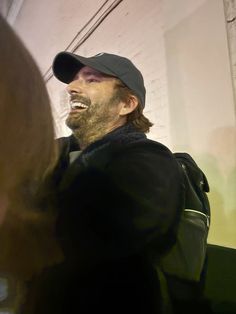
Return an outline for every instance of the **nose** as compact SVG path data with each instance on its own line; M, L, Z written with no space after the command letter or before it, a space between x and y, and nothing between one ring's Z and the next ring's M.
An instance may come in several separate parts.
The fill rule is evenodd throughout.
M76 78L77 79L75 79L68 84L66 89L67 91L70 95L74 93L82 93L82 86L83 84L81 80Z

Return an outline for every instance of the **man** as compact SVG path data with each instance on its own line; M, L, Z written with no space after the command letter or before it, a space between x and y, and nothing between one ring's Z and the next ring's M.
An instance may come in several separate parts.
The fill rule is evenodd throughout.
M57 207L59 208L57 227L57 235L65 256L65 262L57 273L63 274L57 285L58 292L53 307L55 313L69 313L73 303L79 313L92 313L96 312L109 313L161 313L162 305L159 280L155 269L152 265L174 244L183 201L182 179L178 165L172 154L164 145L147 139L145 134L153 124L142 114L145 104L145 89L142 75L129 59L120 56L104 53L88 58L65 52L56 55L53 65L54 75L61 81L67 84L71 109L65 124L71 129L81 151L75 160L68 160L69 148L63 149L66 154L60 169L67 168L58 182L59 186ZM50 302L43 301L42 312L49 313L46 308L53 298L53 293L44 294ZM36 313L41 313L38 306ZM77 150L75 144L73 150ZM54 282L53 278L48 282Z

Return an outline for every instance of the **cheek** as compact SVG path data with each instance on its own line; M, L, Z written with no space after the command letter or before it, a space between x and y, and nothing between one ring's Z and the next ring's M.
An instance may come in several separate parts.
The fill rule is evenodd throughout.
M87 91L87 94L90 99L93 103L102 103L107 102L113 97L114 91L112 87L104 82L105 83L100 83L99 86L89 88Z
M102 93L98 91L93 91L91 92L88 93L89 100L90 98L91 103L95 104L96 103L102 103L104 102L104 98L105 98L103 94L104 93Z

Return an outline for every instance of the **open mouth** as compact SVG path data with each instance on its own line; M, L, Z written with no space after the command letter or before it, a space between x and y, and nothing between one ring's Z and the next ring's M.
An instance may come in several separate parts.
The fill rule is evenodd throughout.
M77 112L84 111L88 109L88 106L80 102L76 101L71 101L70 104L72 111L73 112Z

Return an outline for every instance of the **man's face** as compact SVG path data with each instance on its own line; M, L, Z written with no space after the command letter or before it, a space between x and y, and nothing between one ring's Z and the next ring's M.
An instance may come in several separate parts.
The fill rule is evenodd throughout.
M67 118L66 123L72 130L79 130L83 133L90 128L98 129L102 126L104 127L113 128L119 118L119 102L116 97L115 87L117 80L116 78L109 76L87 66L84 66L77 74L71 83L70 82L67 89L70 95L70 102L71 110Z

